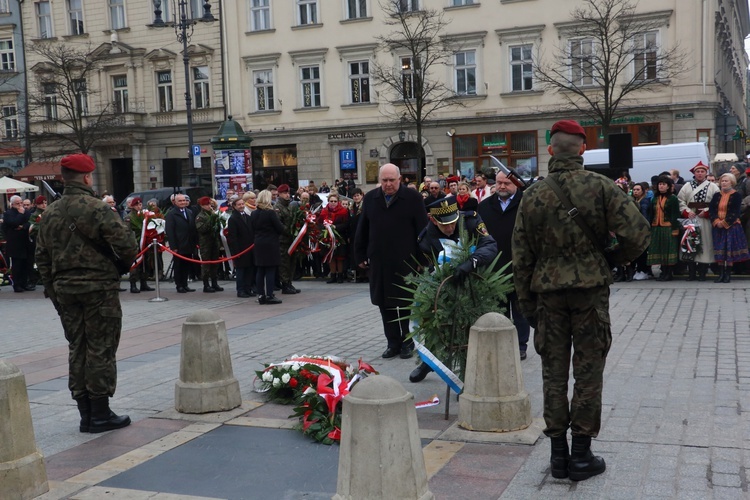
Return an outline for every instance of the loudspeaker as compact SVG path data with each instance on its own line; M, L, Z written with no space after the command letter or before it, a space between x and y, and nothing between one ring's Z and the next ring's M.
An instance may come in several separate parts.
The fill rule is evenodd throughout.
M182 160L176 159L163 159L163 177L164 181L163 183L164 187L180 187L182 184L182 173L181 169L182 165Z
M622 171L627 171L633 167L632 137L630 133L625 133L621 134L609 134L609 166L616 171L618 176L621 175Z

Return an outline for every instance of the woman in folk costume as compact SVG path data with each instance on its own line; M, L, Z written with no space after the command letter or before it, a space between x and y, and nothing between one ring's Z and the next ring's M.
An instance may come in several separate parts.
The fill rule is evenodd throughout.
M714 282L719 283L729 283L730 281L733 263L750 259L750 254L740 219L742 195L734 189L736 182L736 177L730 173L725 173L719 178L720 193L715 194L711 200L709 207L715 258L721 269L721 274Z
M673 180L668 176L660 176L657 185L657 192L652 201L651 241L648 250L647 265L660 265L662 271L657 281L671 281L673 277L673 268L678 260L678 248L677 237L679 233L680 225L678 219L680 215L678 198L673 194Z
M714 254L711 223L708 210L709 203L720 190L716 184L707 180L708 167L700 162L689 171L694 174L694 180L684 185L678 193L679 207L683 218L697 218L702 244L701 251L696 254L694 262L688 263L689 275L689 280L696 280L696 270L700 281L704 280L709 264L714 263Z

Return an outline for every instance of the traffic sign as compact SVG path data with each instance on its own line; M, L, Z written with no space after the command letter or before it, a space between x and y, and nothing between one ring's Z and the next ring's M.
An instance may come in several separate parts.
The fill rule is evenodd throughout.
M202 165L201 164L201 149L200 145L194 144L192 154L193 152L193 167L196 169L200 169Z

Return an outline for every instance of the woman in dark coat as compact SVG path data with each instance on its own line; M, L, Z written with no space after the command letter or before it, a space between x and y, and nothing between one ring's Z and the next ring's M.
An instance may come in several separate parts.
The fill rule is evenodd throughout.
M740 219L741 211L742 195L734 189L737 181L734 175L730 173L725 173L719 179L720 192L715 194L709 204L709 214L712 224L713 243L715 258L721 270L721 275L714 281L718 283L729 283L730 281L733 264L750 259L747 242Z
M334 253L329 262L331 275L327 283L343 283L344 279L344 263L348 249L349 225L349 210L341 205L338 194L332 193L328 195L328 203L322 211L318 220L322 231L325 228L324 221L331 221L333 226L339 237ZM324 249L324 254L328 252Z
M284 228L271 204L271 192L263 189L257 197L257 208L251 217L251 224L255 237L254 259L256 268L256 284L259 295L258 300L260 304L278 304L283 302L273 295L276 269L281 263L279 236L284 232Z
M237 199L232 206L233 210L227 225L228 229L227 241L232 255L237 255L246 249L254 243L254 234L251 223L251 215L246 212L243 199ZM236 286L237 296L241 298L248 298L256 295L253 290L256 276L253 249L232 260L236 271Z

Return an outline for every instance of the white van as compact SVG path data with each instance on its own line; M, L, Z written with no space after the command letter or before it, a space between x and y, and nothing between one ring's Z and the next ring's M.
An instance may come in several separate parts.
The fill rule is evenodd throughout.
M711 166L707 147L705 143L699 142L633 147L633 167L628 171L633 182L650 182L652 177L676 168L686 180L692 176L688 171L700 161L707 166ZM621 172L612 170L609 165L609 149L604 149L586 150L583 155L585 169L599 172L610 177L616 178L620 176Z

